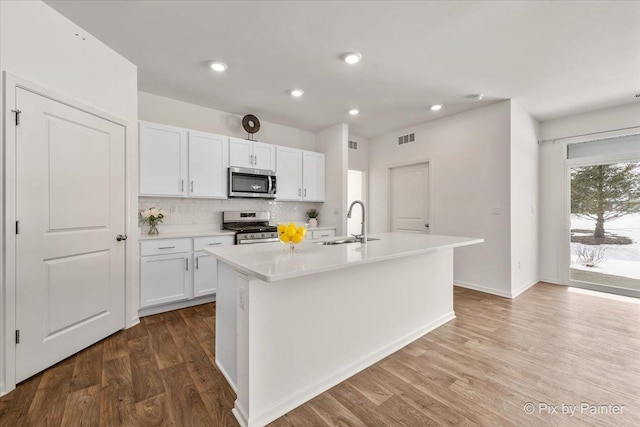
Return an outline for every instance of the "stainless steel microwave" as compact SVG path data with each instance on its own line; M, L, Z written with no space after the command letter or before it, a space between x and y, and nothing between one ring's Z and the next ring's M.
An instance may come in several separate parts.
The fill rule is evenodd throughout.
M247 168L229 167L229 197L252 198L276 198L276 173L273 171Z

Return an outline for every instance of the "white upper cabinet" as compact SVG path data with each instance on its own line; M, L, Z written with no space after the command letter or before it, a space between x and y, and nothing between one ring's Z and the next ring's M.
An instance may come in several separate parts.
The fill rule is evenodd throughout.
M227 198L228 162L228 143L226 137L218 135L193 131L189 131L189 196L194 197L217 198Z
M276 184L278 200L302 200L302 150L279 146L276 148L277 174L277 179Z
M274 171L276 167L276 147L275 145L258 142L253 142L254 168L259 169Z
M181 128L145 122L140 122L139 127L139 191L141 195L182 196L186 196L188 175L187 171L188 163L187 131Z
M140 121L140 131L139 142L140 152L139 189L141 195L216 198L227 198L227 176L229 156L228 151L228 138L224 136L188 130L176 127Z
M315 152L303 151L303 159L302 163L303 177L303 200L308 201L312 201L323 202L325 198L325 154Z
M236 138L229 138L229 164L233 167L239 167L261 169L274 171L275 167L276 147L273 145L259 142Z
M278 146L276 151L277 155L277 199L282 200L294 200L315 201L320 202L324 201L325 190L325 155L322 153L312 152L286 147Z
M229 138L229 163L231 167L238 167L253 168L253 142L248 140L233 138Z

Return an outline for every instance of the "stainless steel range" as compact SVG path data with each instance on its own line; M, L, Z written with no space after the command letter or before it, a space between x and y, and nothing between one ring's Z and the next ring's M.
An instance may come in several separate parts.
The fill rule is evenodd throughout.
M251 244L256 243L279 242L276 226L269 225L269 212L235 211L225 211L223 214L223 229L236 232L236 244Z

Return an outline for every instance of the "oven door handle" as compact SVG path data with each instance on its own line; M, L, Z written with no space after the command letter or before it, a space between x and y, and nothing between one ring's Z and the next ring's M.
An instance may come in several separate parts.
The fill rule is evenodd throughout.
M247 244L270 243L272 243L279 242L279 238L265 238L263 239L253 239L241 240L236 243L240 245Z

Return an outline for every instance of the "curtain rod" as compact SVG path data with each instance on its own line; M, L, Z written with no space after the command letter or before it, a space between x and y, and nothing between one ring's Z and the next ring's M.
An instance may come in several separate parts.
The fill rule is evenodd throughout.
M538 140L538 144L541 144L549 142L553 142L568 139L581 137L588 136L604 134L614 132L630 130L636 130L640 131L640 126L632 126L634 127L629 127L597 132L581 134L577 135L567 136L550 139L544 140Z

